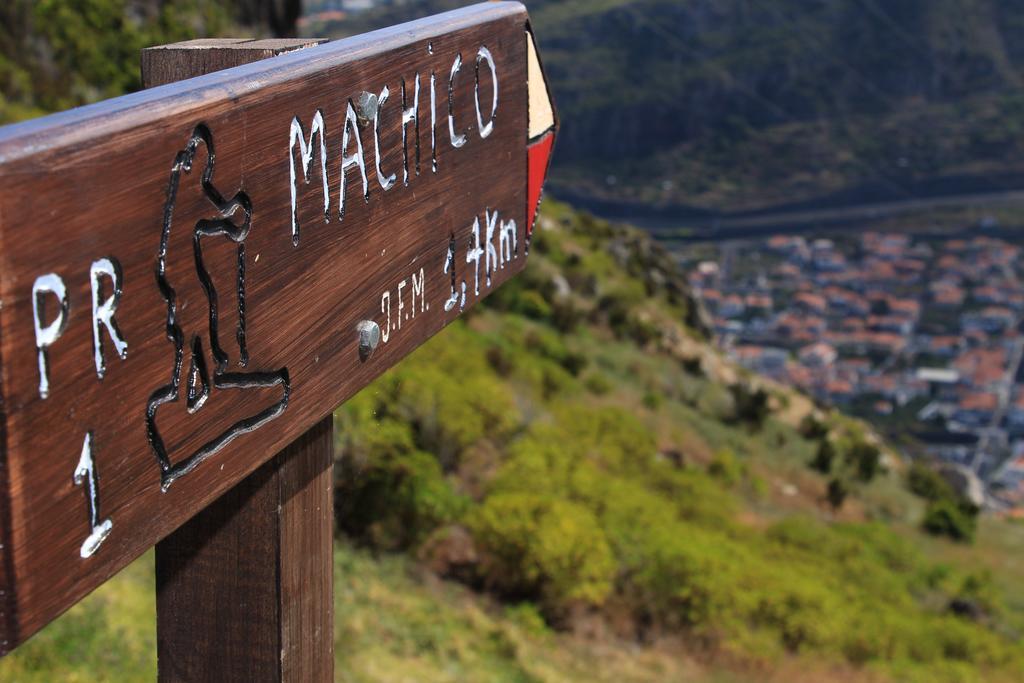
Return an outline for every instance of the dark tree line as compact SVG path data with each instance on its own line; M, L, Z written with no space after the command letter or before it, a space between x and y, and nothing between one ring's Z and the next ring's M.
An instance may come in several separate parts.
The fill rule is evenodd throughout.
M0 3L0 123L23 119L123 94L140 88L139 51L144 47L194 38L221 36L294 36L301 11L301 0L112 0L6 0Z
M239 19L245 24L265 27L278 37L286 37L295 35L297 22L302 12L302 0L237 0Z

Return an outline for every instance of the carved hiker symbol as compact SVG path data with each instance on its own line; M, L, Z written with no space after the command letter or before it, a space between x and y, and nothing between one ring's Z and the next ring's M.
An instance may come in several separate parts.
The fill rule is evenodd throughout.
M239 366L247 368L249 361L246 337L245 277L246 259L245 242L251 229L252 203L242 190L226 200L213 184L215 156L212 134L204 124L195 128L184 149L177 153L172 167L163 214L163 224L156 267L157 286L167 306L166 335L175 348L169 383L155 390L147 402L146 419L148 441L160 466L162 487L165 491L172 483L239 436L257 429L280 415L286 408L290 393L290 383L287 367L271 371L229 370L230 358L222 345L218 325L220 300L216 284L204 262L204 244L217 237L236 245L236 277L230 288L237 296L237 326L235 332ZM185 376L187 413L194 416L222 390L262 389L280 387L281 395L277 401L237 420L219 434L183 457L172 460L157 423L157 413L164 404L177 402L180 397L186 342L190 353L188 370ZM196 221L190 229L195 272L204 293L208 309L206 334L185 331L179 316L177 293L168 276L168 253L176 203L182 178L189 178L200 145L206 149L205 166L199 180L202 194L212 208L214 216ZM209 346L209 360L204 349L204 335Z

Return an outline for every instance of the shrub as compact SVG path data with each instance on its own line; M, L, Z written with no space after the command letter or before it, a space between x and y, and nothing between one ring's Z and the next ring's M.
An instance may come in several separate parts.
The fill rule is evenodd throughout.
M724 422L729 422L735 419L735 408L734 397L726 388L719 384L713 383L706 386L697 399L697 408L707 416Z
M492 491L518 490L559 485L565 492L573 472L585 463L596 466L616 475L633 475L649 472L655 461L656 446L652 435L634 415L617 407L595 408L574 405L555 410L554 423L536 422L508 448L509 457L493 482Z
M960 616L972 618L986 617L998 613L1005 602L1005 597L998 588L989 569L969 573L963 580L956 594L950 604L950 611Z
M559 366L549 366L543 368L541 372L541 394L544 400L548 400L569 390L572 385L571 375Z
M826 499L834 510L838 510L843 504L849 493L849 486L842 478L834 477L828 482L826 494Z
M570 353L562 336L554 333L548 329L535 326L524 334L523 342L526 349L544 358L561 364Z
M589 361L587 356L583 353L572 351L568 351L561 360L562 367L575 377L578 377L587 366Z
M578 468L571 482L572 497L595 512L617 561L622 575L627 576L642 568L651 551L654 540L649 531L665 524L670 524L677 518L677 511L671 500L634 481L609 475L592 466Z
M467 522L482 553L481 569L484 585L507 596L542 599L549 608L563 607L574 601L600 605L611 591L615 565L605 536L591 512L579 504L530 493L494 494L468 516Z
M813 459L810 464L811 467L822 474L826 475L830 473L836 456L835 448L829 440L825 439L820 442Z
M798 428L799 433L805 438L809 440L823 440L828 435L829 429L825 421L821 420L812 412L804 416L801 421Z
M503 377L507 377L511 374L515 367L515 363L513 357L503 347L496 345L492 345L487 349L486 354L487 360L490 366L494 369L496 373Z
M726 448L717 451L713 459L708 466L708 473L729 487L734 486L740 482L744 476L745 468L731 449Z
M955 498L955 493L943 477L935 470L920 462L914 462L907 473L907 487L912 492L928 501L936 501Z
M733 419L746 425L752 429L760 429L769 413L769 395L763 387L752 387L742 381L728 387L733 398L734 410Z
M960 542L972 542L975 534L979 509L965 497L960 496L938 472L921 463L914 463L907 474L907 486L912 492L928 501L922 527L926 531L934 535L943 535Z
M965 509L951 499L929 502L922 525L927 532L936 535L943 535L960 542L972 542L976 529L976 510Z
M743 548L724 535L708 531L700 526L666 520L636 532L643 535L644 542L639 546L642 552L630 581L645 612L668 626L686 625L710 634L736 619L739 604L749 592L744 585L743 574L751 558Z
M776 590L761 591L752 615L752 620L756 625L769 628L774 632L787 651L794 652L822 645L830 638L833 621L825 616L834 610L836 601L831 591L822 583L811 581L800 581L798 577L782 583Z
M547 623L535 604L528 602L522 602L506 607L504 611L505 616L515 623L526 632L534 636L544 636L550 633Z
M645 293L641 284L632 281L629 286L613 290L602 296L597 303L597 311L603 314L613 332L621 339L642 337L651 333L651 328L637 319L636 312L645 300Z
M598 372L594 372L586 378L585 383L587 390L596 395L604 395L608 393L614 388L610 379L602 373Z
M540 320L546 320L552 315L552 308L539 292L533 289L522 292L513 308L513 310L529 318Z
M699 356L691 356L680 359L680 364L685 372L690 375L696 377L703 377L704 374L702 358Z
M339 528L361 541L383 549L404 549L418 544L437 528L459 518L468 506L469 500L454 491L444 476L435 458L424 452L415 450L405 453L378 453L362 467L353 466L342 456L336 483L336 514Z
M881 452L878 447L863 440L857 438L850 446L845 455L847 462L852 465L859 480L866 483L872 481L881 468Z
M584 317L582 311L575 305L571 299L557 300L551 305L552 311L550 318L551 324L560 332L564 334L572 333L582 321Z
M387 374L377 386L382 387L388 399L382 402L380 417L389 417L412 424L416 446L420 449L435 454L445 469L456 467L462 449L484 438L500 441L520 423L519 409L513 398L489 365L484 346L472 343L464 327L453 327L427 343L397 369Z
M661 331L655 323L634 313L629 316L625 328L625 336L631 339L638 345L642 347L650 344L658 340L661 336Z
M702 523L711 528L730 528L733 524L732 520L737 508L737 498L724 488L720 482L707 473L694 469L675 469L656 473L652 478L652 487L666 496L673 502L679 518L689 521Z
M664 404L664 396L658 390L648 390L643 394L642 402L645 407L653 411L657 410Z
M551 314L551 302L555 293L552 280L538 269L530 268L504 283L502 287L492 291L483 301L484 307L500 311L508 311L539 320L547 320Z

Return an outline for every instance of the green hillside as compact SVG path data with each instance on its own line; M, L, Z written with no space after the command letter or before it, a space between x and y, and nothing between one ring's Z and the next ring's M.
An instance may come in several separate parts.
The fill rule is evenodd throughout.
M301 5L300 0L231 0L216 2L205 0L4 0L0 5L0 125L120 95L140 88L139 51L145 47L210 36L249 36L292 30Z
M706 347L693 327L699 319L670 257L638 233L548 204L526 273L488 299L485 309L437 338L338 411L338 520L344 533L377 551L405 551L436 573L503 601L534 609L550 628L643 644L679 637L690 654L767 670L795 658L810 670L832 667L896 679L955 680L962 675L991 681L1024 665L1020 636L1024 616L1013 568L949 561L944 545L919 536L923 503L905 492L903 467L863 426L835 415L820 415L800 396L739 372ZM1020 528L1012 528L998 542L1021 542ZM829 443L828 464L819 463L823 443ZM972 617L954 616L963 603Z
M1014 681L1024 664L1024 526L983 518L973 546L928 536L918 530L926 504L906 491L904 467L861 424L816 412L805 398L737 371L701 340L698 315L670 258L644 236L547 203L525 272L343 406L336 415L338 543L336 583L339 680L679 681ZM151 560L145 559L0 663L0 679L17 681L135 679L154 667ZM827 468L820 463L824 442L831 454Z
M704 339L703 320L672 257L638 231L610 225L555 202L544 204L527 270L337 411L336 649L339 681L611 681L784 682L1019 681L1024 670L1024 525L976 516L924 470L908 468L861 423L817 411L805 397L755 378L722 359ZM561 185L605 196L740 206L809 197L861 182L880 166L893 182L922 173L984 173L1018 164L1020 107L1011 88L1024 53L1024 15L1013 3L851 0L719 0L553 0L529 3L566 125L559 143ZM0 7L0 121L24 117L136 88L136 47L230 29L230 15L202 0L157 3L167 15L125 15L130 0L48 1ZM0 680L21 682L153 680L156 662L152 557L146 555L0 663ZM454 3L438 0L370 13L335 30L352 31ZM871 98L856 73L869 73L882 94ZM786 117L765 104L783 99Z

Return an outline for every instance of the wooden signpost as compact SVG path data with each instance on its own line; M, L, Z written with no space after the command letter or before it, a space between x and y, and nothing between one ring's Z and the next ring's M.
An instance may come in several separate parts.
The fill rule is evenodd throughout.
M150 90L0 129L0 654L11 650L150 547L157 545L159 667L161 680L329 680L331 668L331 414L334 408L524 267L557 124L525 9L513 1L478 5L342 41L323 44L231 41L185 43L145 51L142 70Z

